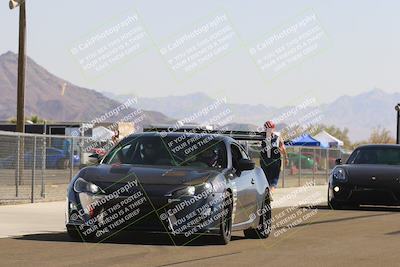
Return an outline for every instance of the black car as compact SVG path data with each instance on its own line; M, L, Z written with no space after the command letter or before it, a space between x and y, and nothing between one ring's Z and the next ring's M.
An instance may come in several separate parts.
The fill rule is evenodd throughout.
M328 195L328 203L334 209L339 209L346 205L351 206L357 206L361 204L370 205L400 205L400 145L365 145L357 148L350 156L345 165L341 163L339 158L338 164L332 171L329 182Z
M100 160L98 165L87 167L79 171L68 187L66 222L67 231L72 238L85 239L95 238L104 239L122 230L154 232L167 232L171 237L184 236L190 238L199 234L213 234L221 243L226 244L230 241L232 231L243 230L247 238L267 238L271 230L271 215L269 186L263 171L251 160L243 147L233 138L217 134L185 133L165 133L149 132L131 135L125 138Z

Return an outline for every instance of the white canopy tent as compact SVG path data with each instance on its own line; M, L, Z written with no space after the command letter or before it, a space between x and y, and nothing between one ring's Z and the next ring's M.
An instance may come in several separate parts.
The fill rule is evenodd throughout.
M93 128L92 132L92 136L93 140L100 141L106 141L111 140L114 135L114 132L110 130L105 127L101 126L99 126L94 128Z
M344 144L344 142L326 132L327 131L321 131L321 132L314 136L312 137L317 140L321 143L321 147L329 148L330 147L342 147Z

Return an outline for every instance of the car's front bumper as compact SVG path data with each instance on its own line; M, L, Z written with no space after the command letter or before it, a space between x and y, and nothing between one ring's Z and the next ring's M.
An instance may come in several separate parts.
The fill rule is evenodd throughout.
M85 231L90 234L97 231L106 232L126 230L131 231L160 232L164 232L171 233L175 235L181 234L186 236L199 233L207 233L214 234L219 233L219 228L222 210L223 210L223 193L212 193L203 198L196 198L188 196L184 196L176 199L171 197L163 196L162 197L143 194L137 197L129 196L122 196L106 201L102 201L103 196L95 196L84 193L73 193L67 198L67 205L66 224L67 228L73 228Z
M389 187L378 187L362 185L356 185L346 182L332 181L329 185L329 201L334 201L338 203L352 203L370 205L400 205L400 191L399 191Z

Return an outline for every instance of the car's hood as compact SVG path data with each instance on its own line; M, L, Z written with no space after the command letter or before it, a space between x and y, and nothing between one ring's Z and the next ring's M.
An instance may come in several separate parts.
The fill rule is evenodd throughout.
M400 166L398 165L390 165L368 164L343 164L345 165L341 165L337 166L340 167L345 168L349 175L369 175L367 176L382 174L396 175L400 175Z
M219 174L219 172L215 170L200 169L177 167L163 167L143 166L121 165L101 165L84 168L79 176L87 181L92 182L104 189L107 188L114 190L122 185L132 181L137 181L139 186L152 191L155 190L161 190L165 192L189 185L197 185L205 182L209 179Z
M339 166L346 170L350 182L355 184L364 185L364 184L382 186L384 185L391 186L399 183L400 175L400 166L392 165L384 165L362 164L349 164Z

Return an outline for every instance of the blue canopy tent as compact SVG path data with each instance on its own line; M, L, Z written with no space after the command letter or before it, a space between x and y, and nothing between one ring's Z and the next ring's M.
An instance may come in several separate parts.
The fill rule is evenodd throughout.
M292 146L305 146L320 147L321 145L321 143L317 140L315 139L311 136L307 134L306 134L296 138L289 142L288 143L287 145Z

